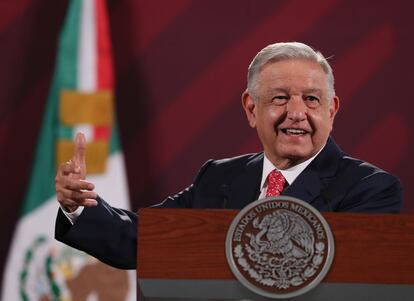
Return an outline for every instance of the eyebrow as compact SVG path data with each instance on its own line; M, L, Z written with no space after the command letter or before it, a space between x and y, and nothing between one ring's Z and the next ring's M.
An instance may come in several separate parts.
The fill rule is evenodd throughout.
M312 88L310 89L306 89L302 92L306 94L313 93L322 94L322 90L317 88Z
M281 92L285 93L289 93L291 92L289 88L272 88L268 90L270 91L268 92L272 93ZM310 88L302 91L302 93L308 94L311 93L323 94L322 90L318 88Z
M270 93L274 93L279 92L288 93L290 92L288 88L273 88L269 89L269 91Z

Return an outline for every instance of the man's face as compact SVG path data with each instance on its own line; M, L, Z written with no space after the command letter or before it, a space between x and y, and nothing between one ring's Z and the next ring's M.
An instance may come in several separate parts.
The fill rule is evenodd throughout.
M265 65L262 70L257 76L256 87L254 91L247 91L243 94L242 101L251 127L256 128L266 155L274 165L281 169L285 169L305 161L317 153L325 144L332 129L334 119L339 107L339 99L329 94L327 77L319 63L305 60L286 60Z

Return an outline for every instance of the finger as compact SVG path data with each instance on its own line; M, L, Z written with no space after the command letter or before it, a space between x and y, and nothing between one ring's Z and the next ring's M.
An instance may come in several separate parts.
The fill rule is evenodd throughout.
M65 211L71 212L75 210L76 210L77 206L78 208L79 206L78 202L76 202L70 199L60 198L58 200L61 206L67 210Z
M95 199L85 199L84 202L84 206L89 207L97 206L98 204L97 200Z
M69 199L73 201L78 205L83 205L84 200L87 199L94 199L98 196L95 192L91 191L78 191L67 189L61 189L59 195L61 199Z
M63 199L65 200L60 200L59 202L62 208L67 212L73 212L77 210L79 206L90 207L97 206L97 201L93 199L85 199L82 205L79 205L75 202L69 199Z
M75 141L75 148L74 159L79 162L85 161L86 140L86 139L83 133L79 132L76 134Z
M68 162L61 164L58 170L59 174L62 175L66 175L74 173L79 173L79 170L77 170L76 165L72 160L69 160Z
M95 189L95 185L93 183L74 177L60 177L58 176L55 182L56 182L56 189L60 189L58 188L61 187L67 189L76 191L80 191L84 190L91 191Z
M68 211L72 212L78 208L76 207L82 206L86 207L90 207L97 206L98 202L94 199L87 199L76 201L75 201L71 199L67 199L63 198L65 199L59 200L59 202L62 206L62 207L70 209Z
M85 152L86 154L86 139L83 133L80 132L76 134L75 141L75 148L73 160L76 165L76 167L80 167L82 173L86 166Z
M73 190L83 191L84 190L92 191L95 189L95 185L91 182L89 182L85 180L74 177L74 178L71 177L67 179L66 178L65 187L70 189Z

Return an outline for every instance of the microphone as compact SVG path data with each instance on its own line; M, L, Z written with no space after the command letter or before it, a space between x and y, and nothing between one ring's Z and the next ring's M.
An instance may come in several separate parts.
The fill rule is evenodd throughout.
M221 184L220 187L220 194L223 201L222 205L222 208L226 209L225 208L227 207L227 203L229 198L230 190L230 186L227 184Z

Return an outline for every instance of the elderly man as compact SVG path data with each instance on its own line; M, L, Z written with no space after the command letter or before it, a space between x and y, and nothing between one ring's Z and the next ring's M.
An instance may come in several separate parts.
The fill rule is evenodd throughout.
M309 203L321 211L384 212L399 212L402 204L402 188L397 178L374 166L348 156L338 148L330 136L334 120L339 108L339 99L335 93L332 69L322 54L302 43L293 42L272 44L260 51L249 66L247 88L242 97L242 104L251 127L256 129L263 147L263 152L228 159L207 161L198 173L193 184L183 191L165 200L155 207L182 208L241 208L259 198L281 194L296 197ZM135 214L124 210L112 208L93 191L94 185L85 180L84 138L80 133L76 139L75 154L71 161L61 166L56 177L56 190L61 209L58 214L56 226L56 239L87 252L110 265L122 268L136 268L136 230L137 218Z

